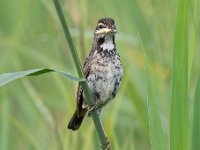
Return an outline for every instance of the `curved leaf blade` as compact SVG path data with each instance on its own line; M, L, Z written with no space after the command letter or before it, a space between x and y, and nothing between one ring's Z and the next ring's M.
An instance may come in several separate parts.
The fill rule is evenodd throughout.
M57 69L42 68L40 69L35 69L23 71L18 72L6 73L0 75L0 87L1 87L13 81L23 77L30 76L36 76L51 72L54 72L65 78L75 81L83 81L86 79L83 79L76 77L72 75L71 74L56 70Z

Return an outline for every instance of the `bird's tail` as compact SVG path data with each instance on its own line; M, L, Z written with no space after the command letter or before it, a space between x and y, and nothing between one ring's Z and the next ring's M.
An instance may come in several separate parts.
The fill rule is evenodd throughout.
M81 116L79 116L77 111L76 110L72 117L68 125L68 129L74 130L78 130L81 125L84 118L85 117L85 113L80 115Z

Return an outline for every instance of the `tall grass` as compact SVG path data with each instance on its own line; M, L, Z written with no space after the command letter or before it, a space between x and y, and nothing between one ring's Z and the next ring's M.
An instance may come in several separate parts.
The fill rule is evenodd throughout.
M176 22L175 35L174 45L173 60L172 92L171 105L171 109L170 114L171 112L170 125L170 149L173 150L177 150L179 149L184 150L188 150L189 148L189 112L188 91L188 38L188 1L186 0L179 0L178 3Z
M152 76L151 78L152 73L150 69L152 67L150 67L148 58L146 58L146 53L145 56L145 70L146 74L147 90L147 99L148 115L149 125L149 129L151 144L151 149L154 150L164 150L168 149L167 145L166 144L166 139L165 139L162 127L160 116L160 111L158 105L157 98L155 93L155 89L154 88L156 84L153 83L153 81Z
M199 72L199 29L200 17L192 17L187 18L187 9L194 14L199 14L199 1L195 0L186 5L186 0L180 0L177 6L177 1L169 0L164 1L136 0L123 1L119 0L101 1L79 1L70 0L61 2L73 39L81 58L85 58L90 51L94 28L98 19L107 16L115 19L118 32L116 39L117 49L120 55L124 69L124 76L122 80L122 86L115 100L103 109L100 117L103 122L108 137L114 150L148 150L163 147L167 149L189 149L190 139L194 150L198 144L198 118L198 94L194 95L194 91L198 91L197 76ZM99 149L99 142L91 119L86 118L78 132L72 132L66 129L66 124L74 111L77 83L71 82L52 73L52 74L22 79L0 88L0 149L48 149L56 150L60 149L71 150ZM15 71L28 70L34 68L57 68L77 76L74 64L66 44L62 30L52 1L40 0L28 0L14 1L0 0L0 73ZM146 60L138 36L138 31L145 48ZM148 72L144 71L145 60L149 62ZM193 97L195 97L194 107L189 107L193 102ZM159 136L162 129L164 138ZM148 80L148 92L145 86ZM190 137L190 128L192 132L192 141ZM188 28L188 42L186 36ZM190 50L186 49L188 43ZM159 134L156 138L156 130ZM192 29L193 34L189 33ZM185 57L188 53L189 58ZM146 98L149 93L149 99Z

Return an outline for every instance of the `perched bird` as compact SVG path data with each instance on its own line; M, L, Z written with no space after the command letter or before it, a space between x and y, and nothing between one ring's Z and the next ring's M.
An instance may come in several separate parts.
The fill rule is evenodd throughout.
M92 47L91 51L88 57L87 57L83 66L84 75L87 80L90 90L91 94L93 95L94 101L94 108L99 114L103 106L104 106L114 98L118 92L121 83L121 79L123 74L123 71L119 55L116 49L115 39L115 35L117 32L115 22L112 18L103 18L98 21L94 35ZM68 126L69 129L75 130L79 129L80 126L85 116L89 110L82 87L81 87L79 83L77 94L77 103L76 110L69 123Z

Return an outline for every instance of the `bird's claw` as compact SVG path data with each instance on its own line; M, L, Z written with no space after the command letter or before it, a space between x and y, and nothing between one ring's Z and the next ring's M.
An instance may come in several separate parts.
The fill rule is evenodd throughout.
M89 110L89 112L91 112L97 109L98 108L98 104L96 100L90 107Z
M89 106L87 104L83 104L82 107L84 109L88 109L89 111Z

